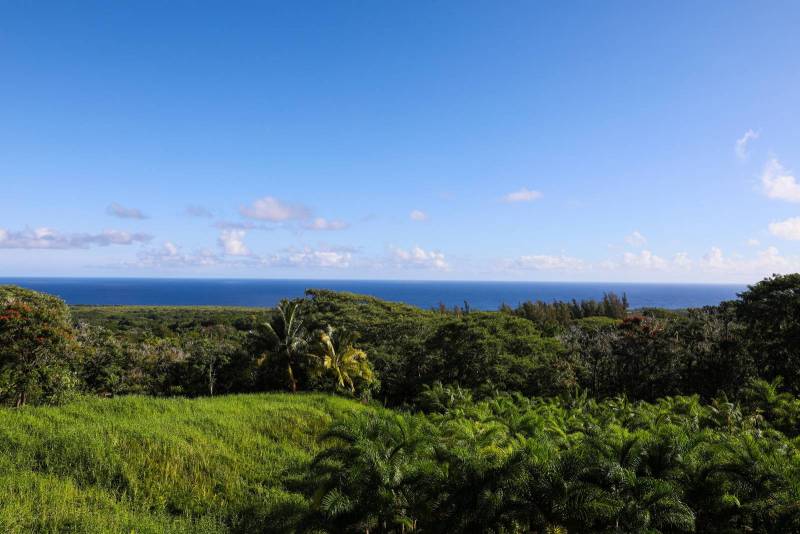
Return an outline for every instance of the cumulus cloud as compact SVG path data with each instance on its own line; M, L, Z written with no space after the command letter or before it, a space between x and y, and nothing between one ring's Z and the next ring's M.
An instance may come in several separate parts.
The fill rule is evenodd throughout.
M726 256L719 247L712 247L708 253L704 255L700 263L703 270L714 272L724 272L745 275L749 278L760 277L775 273L785 273L800 270L800 259L783 256L777 248L772 246L758 252L755 258L744 258L737 256Z
M519 258L516 263L518 267L525 269L546 270L580 270L586 267L585 262L581 259L564 255L527 255Z
M262 262L269 265L280 266L303 267L340 268L345 268L350 266L352 255L352 250L344 247L337 248L333 247L323 247L316 249L309 247L305 247L301 249L289 249L271 257L264 258Z
M106 214L116 217L126 219L136 219L141 220L149 218L138 209L126 207L113 201L106 209Z
M643 269L647 269L662 270L667 266L667 262L662 258L654 254L648 250L643 250L637 254L626 252L623 256L623 263L625 266Z
M771 234L777 237L788 240L800 240L800 217L793 217L780 222L776 222L770 223L768 229Z
M428 214L420 210L416 210L411 211L409 215L410 219L414 221L419 221L417 222L426 221L428 218Z
M189 205L184 209L184 214L191 217L204 218L213 218L213 213L209 209L203 206L199 205Z
M307 219L310 215L310 210L304 206L300 205L292 205L284 203L273 197L268 196L255 200L251 206L244 206L240 207L240 212L242 216L253 219L274 222L281 222L285 221Z
M106 230L98 234L82 233L62 233L49 228L42 227L35 229L27 229L20 231L11 231L4 229L0 229L0 248L11 249L85 249L94 246L103 247L113 245L129 245L139 243L145 243L151 240L152 236L142 233L132 233L115 230Z
M405 267L409 267L424 268L445 271L451 269L445 258L444 254L438 251L427 251L418 246L415 246L410 249L393 248L391 252L392 259L398 266Z
M625 242L629 245L636 247L640 247L647 244L647 239L637 230L625 237Z
M524 187L519 190L509 193L503 197L504 202L508 203L529 202L537 200L543 196L541 192L534 190L530 190Z
M218 243L224 250L225 254L233 256L249 256L250 252L244 243L244 238L247 233L243 230L222 230L219 236Z
M677 252L673 258L672 262L677 268L687 269L691 267L693 263L689 256L687 252Z
M759 133L751 129L748 129L741 138L737 139L735 146L735 150L737 157L741 160L747 159L748 155L748 144L752 141L758 139Z
M759 240L754 238L750 238L746 242L748 246L755 247L760 245L760 241Z
M345 221L339 220L329 220L321 217L317 217L308 223L304 225L305 229L309 230L332 231L345 229L349 226Z
M800 185L793 174L782 166L782 165L777 159L773 157L766 164L761 177L763 192L767 197L791 202L800 202Z

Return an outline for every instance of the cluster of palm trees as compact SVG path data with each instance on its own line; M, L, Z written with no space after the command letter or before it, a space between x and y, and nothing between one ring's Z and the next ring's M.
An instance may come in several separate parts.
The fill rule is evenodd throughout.
M558 533L591 532L639 533L676 532L800 532L800 428L795 426L791 437L774 429L760 411L720 400L702 405L696 397L670 397L654 403L632 403L621 397L599 402L577 394L565 399L525 398L509 394L476 403L463 393L437 384L428 390L425 406L439 406L431 414L369 410L347 415L334 423L323 439L326 446L314 461L309 477L309 493L315 506L306 526L331 532L457 532Z
M262 323L253 333L256 341L265 349L260 363L266 363L271 369L277 369L285 374L286 383L289 390L295 392L299 391L302 379L332 379L336 390L355 393L357 383L368 385L374 381L374 375L365 351L355 347L356 337L353 333L327 325L323 328L315 329L310 328L303 313L303 300L281 301L271 321Z

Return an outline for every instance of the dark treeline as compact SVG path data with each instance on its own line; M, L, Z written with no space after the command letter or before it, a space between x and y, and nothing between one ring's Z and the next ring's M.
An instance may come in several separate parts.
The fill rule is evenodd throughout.
M74 307L71 311L58 299L13 287L0 288L0 335L2 355L0 399L9 404L54 400L73 390L109 396L136 393L155 395L200 395L271 390L320 390L348 392L392 406L409 405L425 387L437 382L467 388L480 398L499 392L516 392L526 395L559 395L579 388L598 398L624 395L633 400L655 400L668 395L699 394L704 400L723 394L733 399L752 379L782 380L782 389L797 394L800 387L800 275L774 276L750 287L739 299L716 306L679 312L657 310L629 313L626 298L607 293L602 301L559 303L526 302L514 309L505 307L499 312L441 313L363 296L310 289L305 299L284 303L276 309Z

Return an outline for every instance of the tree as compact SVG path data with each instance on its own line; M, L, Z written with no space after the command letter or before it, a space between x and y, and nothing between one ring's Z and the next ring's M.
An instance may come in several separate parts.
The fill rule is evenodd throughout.
M210 396L214 396L214 391L221 368L228 364L235 349L226 334L225 328L221 326L204 328L200 334L192 337L186 344L186 349L189 355L189 364L199 376Z
M266 348L266 360L272 367L284 370L290 391L297 392L299 383L298 377L308 355L309 336L302 317L303 300L284 300L276 307L276 312L271 321L260 324L255 333L257 344Z
M72 329L69 309L63 301L52 296L13 286L0 286L0 401L20 407L30 402L54 402L78 384L72 368L77 351L74 333Z
M129 355L125 353L125 348L121 340L106 328L85 323L80 323L77 329L77 339L81 347L79 374L86 390L101 395L112 396L122 393L124 389L126 376L126 366L131 363Z
M759 375L769 380L782 376L787 387L795 393L800 392L800 273L781 276L775 275L749 287L747 291L743 292L735 305L737 319L744 325L743 338L750 353L755 357Z
M424 493L419 491L417 482L430 478L436 467L432 459L433 449L432 444L433 428L424 418L388 412L367 412L353 415L336 421L320 440L328 446L314 458L309 479L309 488L314 492L313 501L319 522L333 532L371 532L396 533L416 530L419 518L425 516L424 511L431 503Z
M355 385L357 381L369 384L374 381L373 371L365 351L354 347L355 336L344 330L338 330L329 326L318 333L318 339L312 354L319 359L318 372L327 372L333 376L339 388L348 388L351 393L355 393Z

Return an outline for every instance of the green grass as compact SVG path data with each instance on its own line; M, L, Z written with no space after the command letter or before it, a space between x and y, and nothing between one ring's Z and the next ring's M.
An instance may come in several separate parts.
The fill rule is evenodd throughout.
M59 407L0 409L0 532L171 532L286 531L293 517L297 517L308 506L304 496L290 488L318 449L316 438L327 426L333 414L366 408L356 402L325 395L256 394L197 399L158 399L142 397L82 400Z

